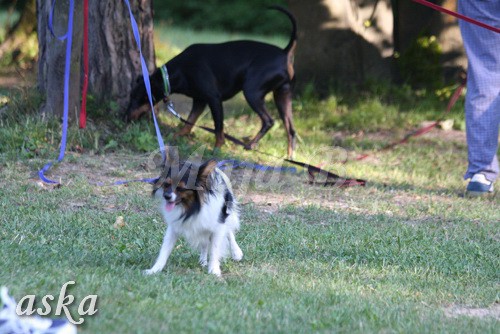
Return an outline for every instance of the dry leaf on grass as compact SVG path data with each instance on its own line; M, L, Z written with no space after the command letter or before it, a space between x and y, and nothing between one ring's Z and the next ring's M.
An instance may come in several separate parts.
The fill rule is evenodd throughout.
M125 227L126 224L125 224L123 216L118 216L116 219L115 224L114 222L113 226L115 229L119 229Z

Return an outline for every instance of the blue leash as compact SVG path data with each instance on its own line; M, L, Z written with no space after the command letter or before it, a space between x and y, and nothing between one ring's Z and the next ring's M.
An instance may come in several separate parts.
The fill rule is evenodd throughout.
M139 52L141 64L142 73L147 94L150 105L156 133L158 143L162 156L163 161L165 161L166 157L165 147L164 143L154 110L154 107L152 95L148 69L142 53L139 31L137 24L132 12L129 0L124 0L127 6L129 12L131 23L132 28L134 36ZM117 181L111 184L111 186L118 185L123 185L135 182L155 183L159 178L142 178L144 179L131 180ZM102 183L98 183L97 186L106 186Z
M152 97L151 88L147 66L142 53L139 31L137 24L132 12L129 0L124 0L127 6L129 11L131 23L135 40L137 44L139 51L141 63L142 73L150 105L156 133L157 138L160 150L161 151L163 160L165 160L165 147L160 130L156 117L154 110L154 106Z
M65 154L67 134L68 122L69 96L69 90L70 68L73 27L73 19L74 5L73 0L69 0L68 24L66 34L57 37L53 30L53 14L56 0L53 0L52 8L49 15L49 29L54 36L61 41L67 40L66 41L65 74L64 75L64 104L63 115L62 136L60 148L60 152L58 157L57 162L61 162L63 159ZM44 173L48 171L54 162L48 162L38 173L41 180L47 183L57 184L58 182L45 177Z
M232 159L224 160L218 162L217 167L222 170L223 170L229 167L234 168L247 168L260 171L276 171L283 172L296 173L297 171L295 167L277 167L252 163L244 162Z
M146 178L133 180L117 181L113 183L109 184L101 183L103 182L98 182L94 183L94 185L99 186L109 186L126 185L130 183L139 183L139 182L152 184L156 183L159 179L158 177L154 178Z
M245 162L233 159L228 159L226 160L222 160L217 163L217 167L222 170L229 168L247 168L260 171L273 171L293 173L293 174L297 173L297 169L294 167L277 167ZM157 177L155 178L146 178L133 180L119 181L110 184L106 184L101 182L95 183L96 186L106 186L127 185L125 184L140 182L154 184L160 179Z
M57 161L61 162L64 157L67 137L68 119L69 95L69 89L70 67L73 27L73 12L74 7L73 0L70 0L67 32L62 36L56 36L53 30L53 16L56 0L53 0L52 7L49 16L49 28L52 34L61 41L67 40L66 51L64 85L64 106L62 135L60 153ZM140 56L142 73L153 117L159 147L164 161L166 156L165 147L155 114L148 69L142 53L139 31L137 24L132 12L129 0L125 0L130 16L134 37L138 47ZM277 167L239 161L232 159L220 161L217 165L220 169L233 168L248 168L261 171L274 171L296 173L297 171L295 167ZM143 179L124 181L118 181L110 185L122 185L134 182L138 182L155 183L159 178L145 178ZM58 182L45 178L44 173L53 165L52 161L43 167L38 173L41 180L47 183L57 184ZM98 183L99 186L104 186L104 183Z
M293 173L293 174L297 173L297 169L294 167L277 167L245 162L233 159L228 159L226 160L222 160L217 163L217 168L224 170L228 168L247 168L260 171L273 171ZM101 182L95 183L96 186L106 186L127 185L125 184L140 182L154 184L160 179L157 177L155 178L146 178L133 180L119 181L110 184L106 184Z
M56 1L57 0L53 0L52 7L49 16L48 26L53 36L62 41L66 40L66 53L65 62L64 85L64 104L63 115L62 136L61 140L60 151L57 162L61 162L65 155L67 139L68 121L69 97L69 86L71 53L73 30L73 25L74 5L73 0L69 0L68 19L68 24L66 33L60 37L56 35L53 28L53 19ZM142 73L146 89L152 112L158 143L163 159L165 159L165 147L158 123L155 115L148 69L142 53L139 31L138 27L130 6L129 0L124 0L127 6L129 11L134 37L138 47L140 56ZM58 184L58 182L47 178L45 174L55 162L49 162L37 173L43 182L54 184ZM131 181L120 181L115 184L124 184ZM144 182L148 182L146 178Z

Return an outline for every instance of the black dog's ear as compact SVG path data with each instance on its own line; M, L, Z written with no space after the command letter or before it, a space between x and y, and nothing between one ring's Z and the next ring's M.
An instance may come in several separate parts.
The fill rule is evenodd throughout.
M200 166L197 177L197 185L202 187L205 189L210 189L211 185L209 181L210 180L209 175L214 171L217 166L217 161L213 160L209 160Z

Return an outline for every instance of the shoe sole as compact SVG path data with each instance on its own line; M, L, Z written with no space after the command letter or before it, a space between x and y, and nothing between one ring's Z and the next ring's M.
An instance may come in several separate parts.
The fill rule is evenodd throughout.
M492 197L494 196L494 192L488 192L470 191L466 191L465 193L465 197L471 198L486 197Z

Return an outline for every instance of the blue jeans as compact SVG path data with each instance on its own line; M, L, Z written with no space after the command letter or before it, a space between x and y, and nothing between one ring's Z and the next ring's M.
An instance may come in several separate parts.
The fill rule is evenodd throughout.
M497 154L500 118L500 34L461 20L459 20L460 28L464 45L468 60L467 89L465 105L467 143L468 147L468 169L463 179L467 179L478 173L483 173L489 181L495 181L499 173L499 166ZM458 11L462 14L498 28L500 20L500 0L458 0Z

